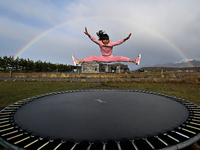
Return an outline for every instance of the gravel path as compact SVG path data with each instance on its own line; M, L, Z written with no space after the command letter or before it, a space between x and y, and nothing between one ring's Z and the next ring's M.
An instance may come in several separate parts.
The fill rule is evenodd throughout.
M132 79L128 78L123 78L117 79L119 78L112 79L114 78L110 79L96 78L67 78L69 79L63 78L0 78L1 81L28 81L32 82L37 81L63 81L68 82L66 81L71 82L99 82L108 81L119 82L119 80L124 81L138 81L141 79L137 78Z

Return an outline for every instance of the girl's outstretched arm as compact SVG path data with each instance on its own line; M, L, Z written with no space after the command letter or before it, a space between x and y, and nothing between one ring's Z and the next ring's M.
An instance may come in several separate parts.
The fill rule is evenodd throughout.
M124 42L130 38L131 34L132 33L130 33L127 38L124 39Z
M131 34L131 33L128 35L129 36L124 39L120 40L116 42L111 42L113 43L113 47L114 46L121 44L130 38Z
M101 41L99 41L88 33L86 26L85 28L85 32L84 33L94 42L99 45L100 45Z

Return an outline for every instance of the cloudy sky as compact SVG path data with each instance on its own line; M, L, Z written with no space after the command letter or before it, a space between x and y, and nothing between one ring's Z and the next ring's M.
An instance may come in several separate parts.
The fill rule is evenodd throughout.
M87 27L90 34L97 38L96 32L101 29L105 31L110 37L110 41L116 41L127 37L129 33L132 33L131 39L122 44L113 48L113 56L124 56L135 59L140 52L142 55L141 65L139 67L131 63L127 63L130 69L134 70L140 67L149 66L171 62L175 62L186 58L200 60L200 0L110 0L60 0L0 0L0 56L19 56L19 58L28 58L35 61L39 60L53 63L72 64L71 55L75 55L78 59L82 59L91 55L101 55L98 45L92 42L84 33L84 28Z

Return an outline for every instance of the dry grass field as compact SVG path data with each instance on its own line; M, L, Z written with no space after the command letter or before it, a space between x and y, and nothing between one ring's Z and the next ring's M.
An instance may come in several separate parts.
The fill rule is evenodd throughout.
M132 89L149 91L162 93L172 95L186 99L191 101L199 105L200 105L200 73L178 73L168 72L162 74L158 72L154 73L144 72L134 72L136 73L114 74L88 74L90 75L83 74L77 75L79 74L51 73L13 73L12 78L70 78L103 78L107 79L112 78L117 78L118 82L107 81L98 83L92 82L63 82L61 81L57 82L53 81L39 82L31 81L33 82L15 81L17 82L11 81L0 81L0 110L5 107L9 105L22 99L41 94L62 91L70 90L91 89ZM184 149L185 150L200 150L200 141ZM122 78L127 78L136 79L138 78L140 80L129 82L125 82L119 79ZM10 75L9 73L0 73L0 78L11 78ZM4 148L0 145L0 150L9 150Z
M140 72L122 73L108 73L90 74L79 74L61 73L44 73L46 72L42 73L0 73L0 78L53 78L62 78L66 79L75 78L92 78L109 79L113 78L121 80L119 79L122 78L128 78L132 79L137 78L141 79L140 81L141 83L142 79L149 79L147 80L152 81L156 80L161 81L161 79L165 79L166 82L168 78L169 79L173 79L176 80L177 78L177 81L181 79L186 82L191 83L199 83L200 81L200 72L162 72L164 73L158 72Z

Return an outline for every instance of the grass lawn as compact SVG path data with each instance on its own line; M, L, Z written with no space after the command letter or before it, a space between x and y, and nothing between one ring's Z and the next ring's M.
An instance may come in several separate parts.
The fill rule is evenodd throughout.
M81 83L83 82L28 82L0 81L0 109L1 109L13 103L23 99L29 97L46 93L62 91L71 90L92 89L132 89L150 91L162 93L170 95L172 95L183 98L200 105L200 84L188 84L158 83L107 83L103 82L101 83L87 82ZM191 150L193 150L200 149L199 145L196 143L186 149ZM1 146L0 149L2 149Z

